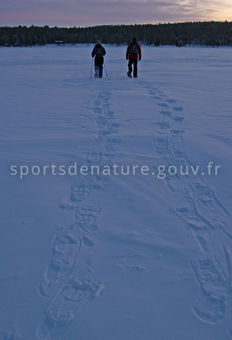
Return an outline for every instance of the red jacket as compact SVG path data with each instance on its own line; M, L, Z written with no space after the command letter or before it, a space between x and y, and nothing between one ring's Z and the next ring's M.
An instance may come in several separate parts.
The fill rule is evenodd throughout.
M126 55L127 60L128 58L131 59L139 59L137 58L141 59L141 48L139 44L137 42L135 43L136 45L138 52L138 54L131 54L132 45L135 44L132 42L128 45Z

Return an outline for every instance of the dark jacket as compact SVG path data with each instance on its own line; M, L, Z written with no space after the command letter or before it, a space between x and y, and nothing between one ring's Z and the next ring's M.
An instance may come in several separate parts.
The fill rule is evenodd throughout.
M141 48L137 41L134 41L132 42L128 45L126 55L126 59L137 59L141 60Z
M104 61L104 55L106 55L106 52L104 48L101 44L96 44L92 51L92 57L95 57L95 65L99 66L103 65Z

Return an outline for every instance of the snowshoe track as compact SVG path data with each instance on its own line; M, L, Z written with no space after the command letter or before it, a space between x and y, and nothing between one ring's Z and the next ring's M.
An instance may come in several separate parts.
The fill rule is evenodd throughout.
M70 211L73 215L73 224L64 228L61 233L54 236L51 247L51 258L48 263L44 273L43 278L39 286L39 291L41 296L54 296L36 330L36 337L41 340L56 339L62 335L71 325L73 321L85 306L87 306L93 299L102 294L104 287L103 283L95 280L89 276L93 268L88 269L91 259L87 265L80 263L83 267L80 273L78 263L81 260L82 248L91 249L95 246L94 236L100 227L96 221L102 209L87 203L93 190L104 189L109 185L110 181L109 177L97 175L78 180L76 184L72 185L70 189L70 196L60 204L60 208ZM104 90L95 99L92 106L92 113L91 117L95 122L97 127L96 138L96 151L86 153L86 164L103 166L102 165L111 163L120 144L121 140L115 136L120 128L120 124L110 106L110 91ZM89 274L82 274L83 271Z
M190 229L196 242L199 251L196 260L191 266L193 274L199 288L199 299L197 303L193 303L193 313L200 321L213 324L224 319L231 294L231 275L228 274L226 268L231 268L231 252L232 230L229 220L229 215L222 203L220 202L212 188L205 184L202 176L197 176L181 177L177 175L175 176L168 176L165 180L167 187L171 192L173 197L175 193L182 194L183 206L171 207L173 213L181 219ZM154 101L156 110L159 110L159 119L156 123L156 133L154 137L154 150L163 164L170 165L192 165L185 150L184 139L185 129L183 125L184 121L184 110L182 106L178 105L175 99L170 99L163 92L147 84L142 82L142 86L147 90ZM218 262L219 258L223 258L223 261Z

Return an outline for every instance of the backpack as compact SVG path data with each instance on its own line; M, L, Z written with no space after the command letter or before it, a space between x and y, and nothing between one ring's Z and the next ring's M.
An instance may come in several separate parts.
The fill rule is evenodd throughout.
M95 48L95 52L96 56L103 56L104 52L103 47L100 45L96 45Z
M137 46L138 45L134 43L131 45L130 54L131 55L138 55L139 54Z

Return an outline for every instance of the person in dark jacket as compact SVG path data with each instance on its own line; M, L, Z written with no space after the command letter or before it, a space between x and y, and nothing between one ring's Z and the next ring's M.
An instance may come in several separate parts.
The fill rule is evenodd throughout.
M94 61L95 67L95 77L97 77L102 78L103 72L104 57L106 54L106 52L103 46L102 46L100 41L97 41L97 43L94 47L92 51L92 55L93 59L95 57Z
M141 48L136 39L137 38L133 38L133 39L129 45L128 44L126 55L126 59L129 60L128 67L128 74L127 72L128 77L131 77L132 73L132 64L133 66L133 75L136 79L137 75L137 68L138 60L141 60Z

